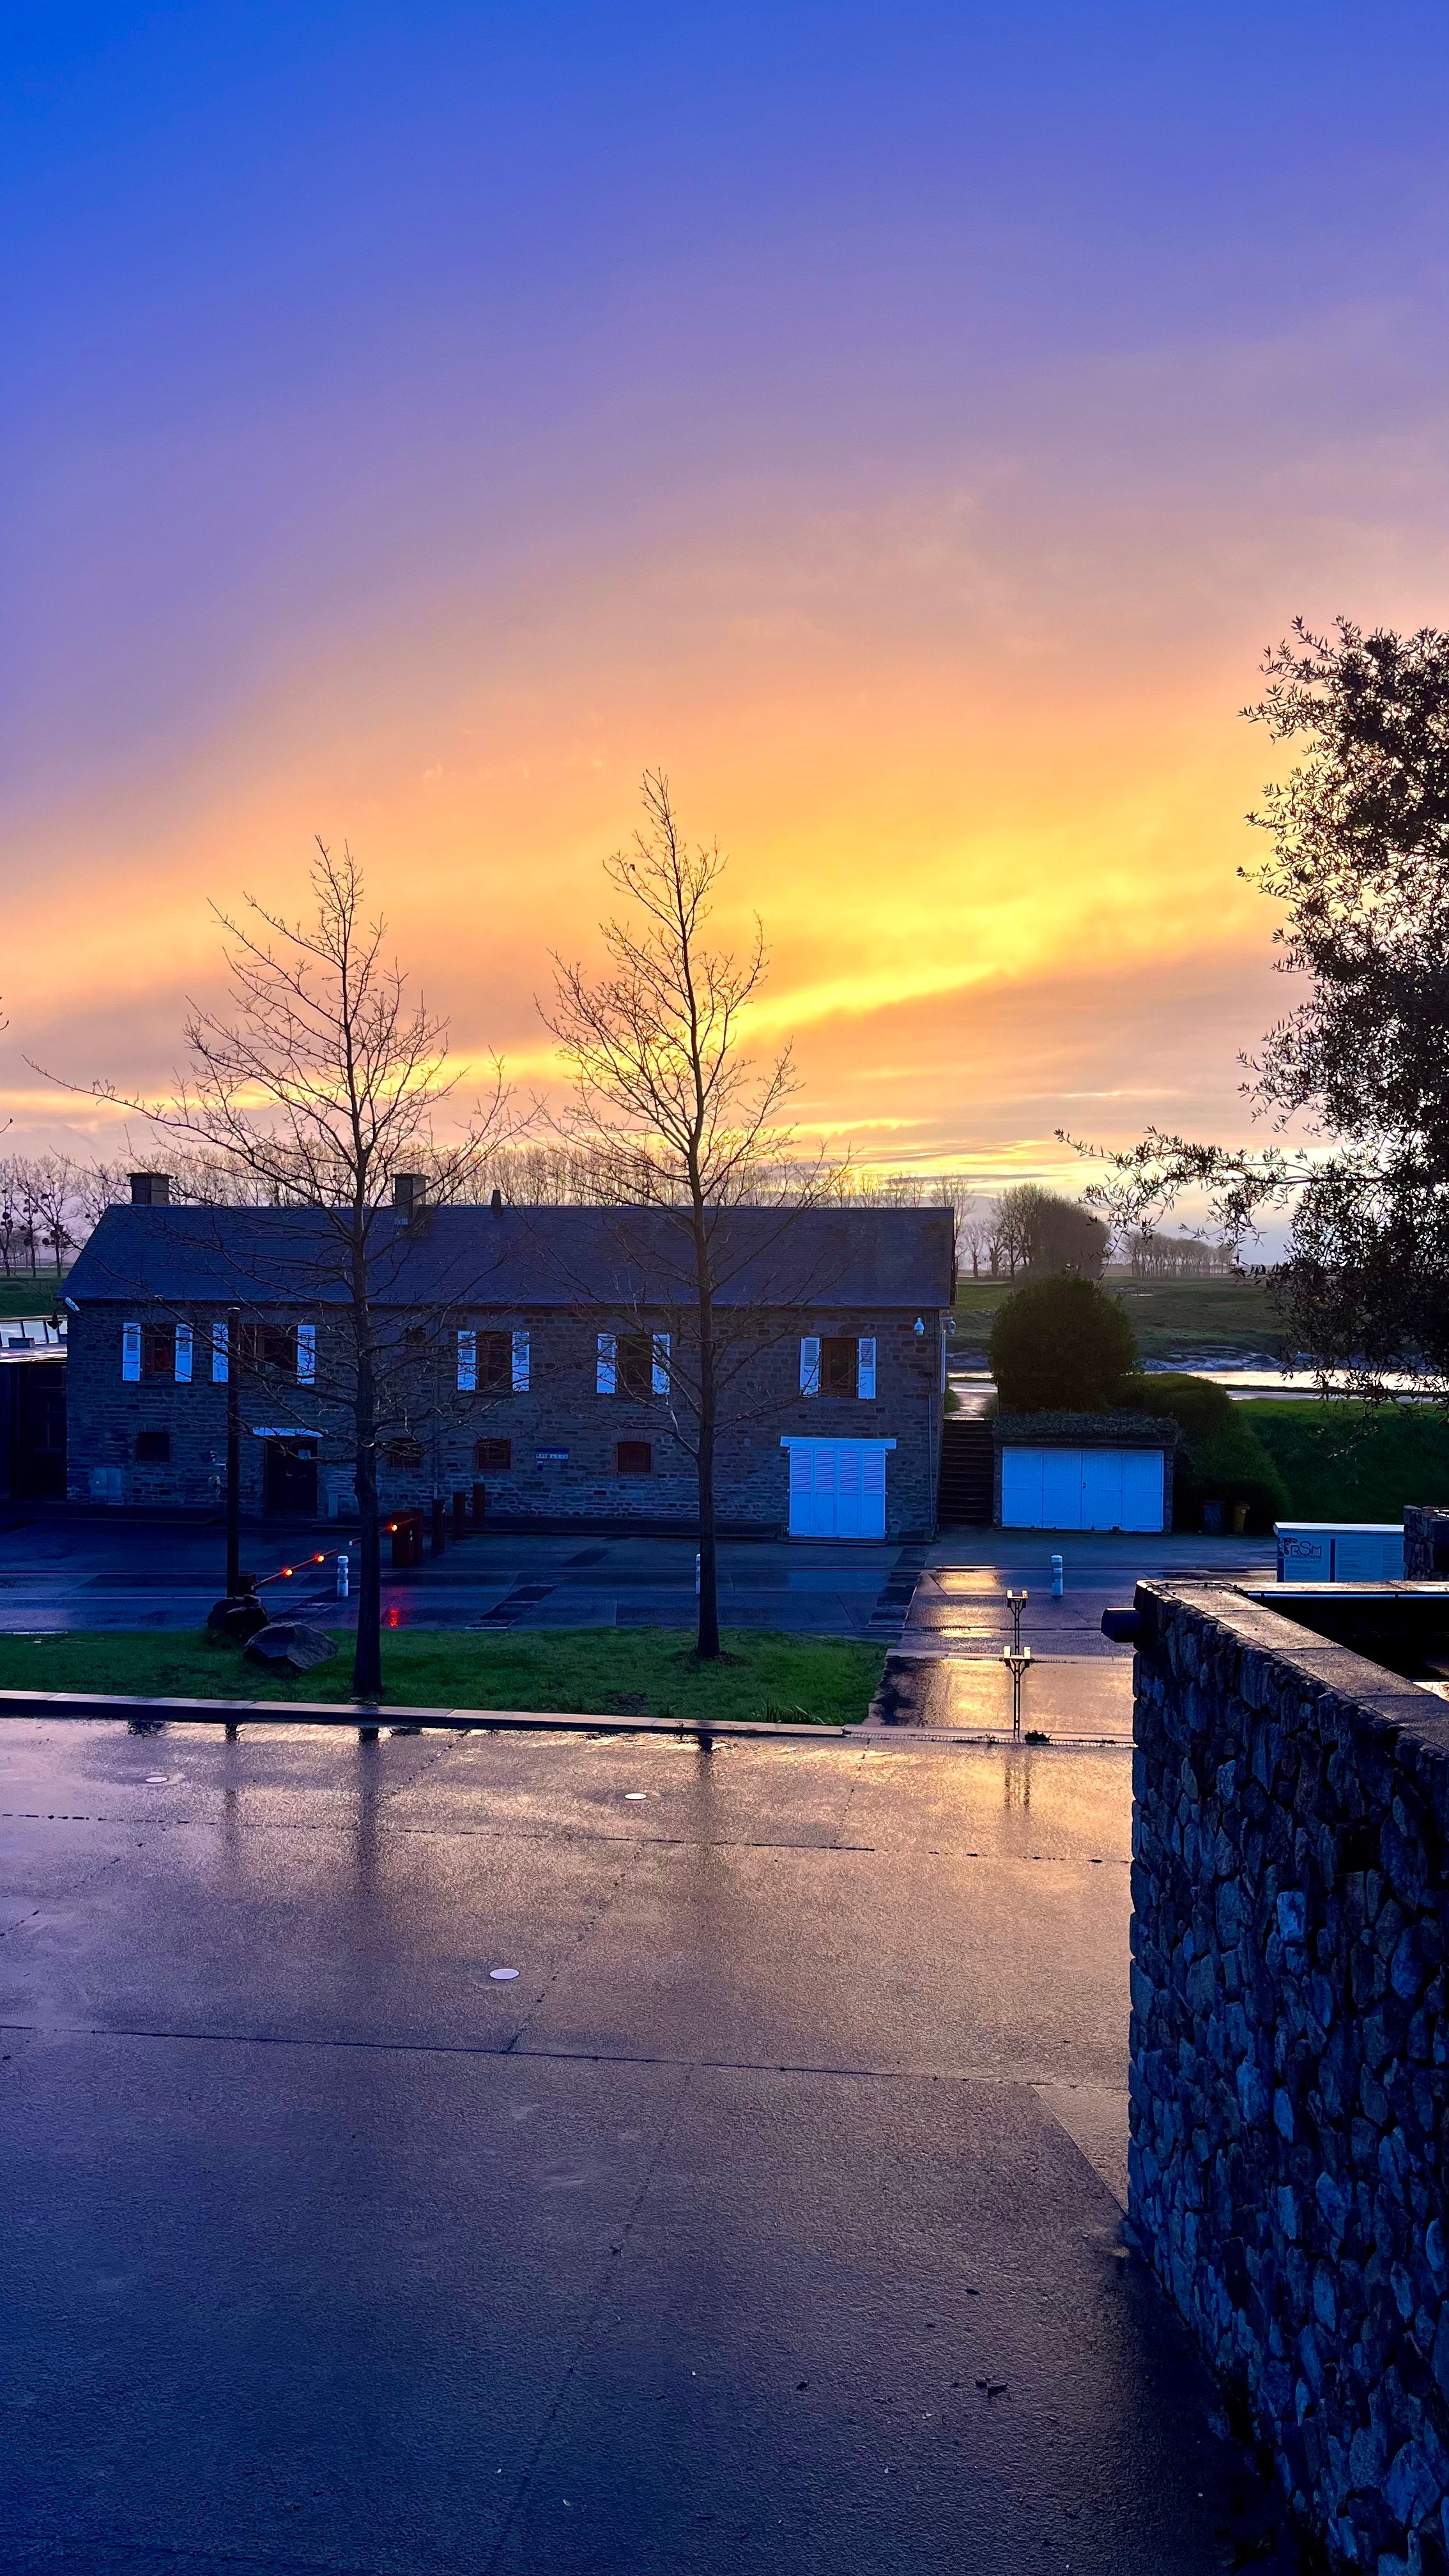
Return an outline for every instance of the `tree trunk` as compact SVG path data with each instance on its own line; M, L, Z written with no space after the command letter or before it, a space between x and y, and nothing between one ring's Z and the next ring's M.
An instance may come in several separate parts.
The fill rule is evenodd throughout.
M715 1518L715 1442L717 1399L709 1254L703 1206L696 1204L694 1222L699 1330L699 1409L697 1463L699 1538L699 1602L696 1652L700 1659L713 1660L720 1656L717 1549Z
M376 1405L370 1318L360 1300L353 1313L357 1339L354 1409L354 1476L360 1528L357 1629L353 1677L353 1697L374 1700L380 1697L382 1683L380 1651L381 1611L380 1523L377 1488Z

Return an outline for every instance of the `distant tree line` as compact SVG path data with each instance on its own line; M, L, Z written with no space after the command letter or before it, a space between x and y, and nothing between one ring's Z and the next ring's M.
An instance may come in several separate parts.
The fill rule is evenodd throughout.
M976 1194L967 1175L867 1168L852 1164L760 1159L742 1162L732 1187L738 1202L786 1207L799 1203L885 1208L949 1207L955 1214L958 1264L963 1272L993 1278L1070 1273L1098 1277L1108 1254L1108 1228L1088 1210L1035 1184L1021 1184L988 1201ZM64 1270L107 1206L127 1202L133 1168L166 1174L174 1202L194 1206L285 1205L298 1194L217 1152L160 1148L152 1139L125 1160L85 1159L60 1152L0 1160L0 1275L38 1277L41 1271ZM614 1143L549 1138L508 1142L481 1157L454 1204L486 1204L496 1189L505 1204L522 1207L564 1205L618 1206L657 1205L680 1186L658 1156L635 1139ZM1195 1238L1143 1234L1132 1239L1132 1269L1142 1276L1181 1276L1232 1267L1232 1255ZM433 1183L432 1155L421 1148L416 1157L424 1184Z

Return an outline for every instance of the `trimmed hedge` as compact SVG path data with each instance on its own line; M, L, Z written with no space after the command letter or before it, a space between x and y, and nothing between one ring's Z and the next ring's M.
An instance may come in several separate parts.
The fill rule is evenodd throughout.
M1247 1504L1248 1529L1264 1533L1289 1510L1289 1487L1272 1454L1258 1436L1248 1407L1235 1404L1222 1386L1185 1372L1128 1379L1121 1390L1124 1400L1167 1416L1179 1424L1183 1437L1174 1484L1174 1525L1186 1529L1200 1528L1204 1502L1219 1502L1229 1517L1236 1505Z

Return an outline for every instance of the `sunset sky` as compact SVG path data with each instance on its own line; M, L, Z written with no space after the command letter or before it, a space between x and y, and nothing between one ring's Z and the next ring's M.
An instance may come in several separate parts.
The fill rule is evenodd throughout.
M2 495L6 658L0 1147L118 1141L25 1067L164 1085L187 994L215 989L214 900L301 901L311 834L348 841L464 1057L500 1050L525 1086L548 1078L537 1012L551 946L588 953L603 896L599 862L632 828L641 769L665 769L686 827L730 851L729 909L761 912L774 959L759 1041L795 1036L805 1131L872 1161L998 1174L1056 1173L1055 1127L1124 1140L1152 1121L1241 1134L1235 1054L1272 1016L1271 909L1235 872L1256 853L1242 817L1273 755L1237 712L1290 618L1449 624L1445 297L1449 34L1440 0L1152 5L637 5L122 4L6 11Z

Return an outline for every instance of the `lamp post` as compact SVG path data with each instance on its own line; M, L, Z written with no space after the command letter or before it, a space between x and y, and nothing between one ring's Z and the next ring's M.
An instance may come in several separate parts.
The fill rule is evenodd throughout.
M1023 1647L1021 1639L1021 1616L1029 1595L1025 1589L1020 1591L1008 1590L1006 1597L1013 1623L1013 1638L1011 1647L1005 1651L1002 1658L1012 1677L1012 1735L1014 1743L1021 1741L1022 1691L1024 1674L1031 1661L1030 1645Z

